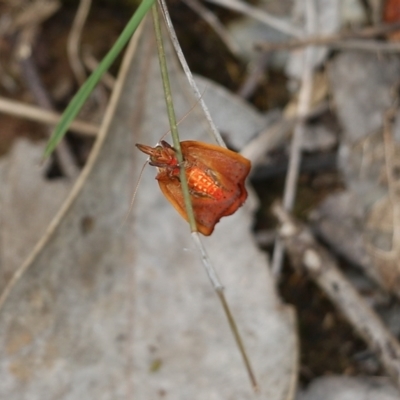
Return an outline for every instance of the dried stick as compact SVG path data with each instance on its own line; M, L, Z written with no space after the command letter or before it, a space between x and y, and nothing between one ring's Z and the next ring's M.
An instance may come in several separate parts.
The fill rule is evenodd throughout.
M300 91L297 114L300 120L295 127L291 145L288 173L286 177L283 201L283 205L285 209L290 211L293 207L296 194L297 184L299 173L299 169L301 161L301 147L304 134L306 128L305 121L305 117L309 111L311 100L313 84L313 70L312 66L313 48L309 46L304 52L304 61L301 87ZM283 244L279 238L275 243L272 260L272 273L277 278L279 277L283 258L284 251ZM314 31L316 24L316 17L314 0L307 0L306 4L307 26L307 31L310 33Z
M185 4L198 14L209 24L232 54L239 58L240 50L236 42L232 39L231 35L221 22L218 17L204 6L197 0L183 0Z
M377 314L372 310L338 268L336 262L328 252L316 242L310 230L295 221L281 205L274 205L273 212L281 224L280 233L282 240L294 266L303 266L320 288L329 296L331 300L347 319L376 355L398 388L400 388L400 344L383 323Z
M82 32L91 6L91 0L81 0L76 14L74 19L70 33L68 37L67 44L67 50L69 62L72 70L78 83L82 85L86 79L86 74L85 69L81 61L80 56L80 45Z
M32 2L22 2L18 13L13 20L0 24L0 31L1 35L11 36L18 32L28 27L39 26L45 21L55 14L61 6L61 3L57 1L36 1ZM19 2L9 2L9 4L14 4ZM1 15L6 19L8 19L6 15Z
M292 50L312 45L315 46L335 46L346 45L346 43L361 43L359 42L347 42L348 39L366 39L389 33L400 29L400 22L392 24L386 24L375 27L370 27L350 32L343 32L335 34L322 36L320 35L315 35L302 39L296 39L286 42L274 43L268 42L255 44L256 49L266 52L281 50ZM377 42L382 44L385 42Z
M236 11L253 18L281 32L290 36L299 37L303 37L303 32L283 20L273 16L264 11L257 7L252 6L239 0L207 0L208 2L213 3L226 8L232 10Z
M237 94L245 99L249 99L253 94L264 77L265 71L268 65L270 58L269 54L263 53L257 57L255 61L251 62L247 69L247 73L245 79L243 83L237 92Z
M255 137L245 145L240 152L240 154L249 159L252 163L253 167L258 165L266 158L266 154L280 146L281 144L285 143L290 133L297 124L302 121L317 117L329 109L329 104L327 101L323 101L308 111L306 115L291 117L283 117L270 125L264 129Z
M338 42L331 45L332 48L341 49L346 49L363 51L374 52L398 53L400 50L400 44L397 42L386 42L374 40L347 40L349 41Z
M0 96L0 112L10 115L50 125L55 125L59 122L61 115L55 112L42 109L42 108L30 105L24 104L20 102L8 99ZM99 127L90 123L78 120L76 120L71 123L70 130L74 132L82 135L94 137L97 134Z

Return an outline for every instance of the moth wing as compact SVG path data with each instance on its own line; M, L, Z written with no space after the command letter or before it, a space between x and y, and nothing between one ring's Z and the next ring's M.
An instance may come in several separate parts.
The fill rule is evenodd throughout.
M247 159L239 154L223 147L206 143L194 141L183 141L181 144L184 157L191 162L199 164L200 163L205 167L213 171L220 183L230 192L235 192L238 188L238 194L231 206L221 217L233 214L245 201L247 197L247 192L245 188L245 180L249 173L251 168L251 162Z
M183 141L181 144L183 154L185 159L189 164L196 165L201 168L210 170L216 177L223 187L223 198L218 200L205 196L198 196L192 195L191 199L198 230L203 234L207 236L212 233L216 223L218 223L221 218L232 214L243 204L247 197L247 192L244 185L245 179L250 171L251 165L250 161L233 151L215 145L194 141ZM160 189L168 200L185 220L188 220L183 197L180 182L174 179L170 179L167 175L160 174L157 178L159 182Z
M191 196L191 198L194 214L198 229L203 235L208 236L213 232L215 226L223 216L227 216L233 214L242 203L238 204L238 196L228 194L227 194L225 199L219 200L211 199L213 198ZM180 182L176 180L172 181L159 181L160 188L164 195L168 200L185 220L188 220L182 192Z
M194 160L203 164L211 170L218 173L218 176L222 179L222 183L227 180L228 180L235 184L242 186L244 185L244 181L251 169L251 162L242 156L240 154L220 146L194 141L183 141L181 144L183 154L185 159Z

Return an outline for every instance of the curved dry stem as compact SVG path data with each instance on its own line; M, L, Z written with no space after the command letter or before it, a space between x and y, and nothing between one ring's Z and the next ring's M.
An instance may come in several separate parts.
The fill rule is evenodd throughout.
M304 33L300 30L294 27L283 20L276 17L262 10L258 7L252 6L239 0L207 0L208 2L213 3L231 10L234 10L257 20L277 30L290 36L298 37L302 37Z
M206 21L219 37L232 54L239 58L240 54L240 50L239 47L233 39L229 32L224 26L216 15L205 7L204 5L197 0L183 0L185 4L198 14Z
M73 23L71 31L68 37L67 46L67 51L70 64L76 79L81 86L86 79L86 74L85 69L81 61L80 56L80 45L82 32L91 6L91 0L81 0Z
M351 41L354 39L366 39L393 32L400 29L400 21L393 24L387 24L350 31L346 31L328 35L315 35L307 37L308 38L295 39L285 42L274 43L270 42L265 42L256 44L256 49L266 52L282 50L292 50L311 45L316 46L329 46L336 47L351 45L348 47L355 46L355 43L364 43L364 49L366 50L370 47L372 50L372 43L378 43L383 46L380 48L388 48L384 45L388 44L393 45L394 43L379 42L373 41ZM400 47L397 42L397 46L389 46L389 48L398 49Z
M55 125L61 120L61 115L55 112L42 109L42 108L12 100L0 96L0 112L17 117L50 125ZM96 136L99 129L99 127L93 124L78 120L76 120L71 123L70 130L79 134L92 137Z

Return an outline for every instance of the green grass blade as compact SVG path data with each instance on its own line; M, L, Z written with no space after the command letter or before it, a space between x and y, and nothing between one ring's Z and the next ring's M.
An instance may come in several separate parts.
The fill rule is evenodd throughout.
M113 46L93 73L92 73L73 98L65 110L60 121L56 127L52 135L47 144L44 154L44 158L47 158L54 150L57 145L65 134L68 129L70 124L78 114L87 99L103 75L110 67L129 40L148 11L155 1L156 0L142 0L138 8Z

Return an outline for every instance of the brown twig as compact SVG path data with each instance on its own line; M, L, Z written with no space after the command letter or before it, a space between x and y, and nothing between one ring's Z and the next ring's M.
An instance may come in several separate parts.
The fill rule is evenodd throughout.
M1 29L1 35L12 35L26 28L26 27L39 26L40 25L54 14L61 7L61 3L58 1L51 1L44 1L22 2L23 6L18 7L17 4L14 5L18 8L18 13L16 16L9 24L2 24L2 26L5 26L5 29ZM12 5L17 2L8 2Z
M277 121L269 125L254 138L249 142L246 145L239 153L250 160L251 160L253 166L256 166L261 163L261 160L265 159L268 153L287 141L289 134L300 120L306 120L317 117L329 109L329 102L324 101L311 109L305 115L292 117L291 118L283 117Z
M216 15L204 6L197 0L183 0L185 4L198 14L207 22L220 38L221 40L233 55L234 55L238 58L240 54L240 50L236 42L232 39L231 35L224 26Z
M24 104L20 102L8 99L0 96L0 112L17 117L54 126L59 122L61 115L55 112L42 109L42 108L30 105ZM76 133L87 136L96 137L99 127L93 124L78 120L76 120L71 123L70 130Z
M258 56L256 60L250 64L247 70L247 74L242 85L241 86L238 91L237 94L245 99L249 99L253 94L264 77L265 71L268 65L270 58L269 54L263 53Z
M86 21L91 5L91 0L80 0L79 6L73 22L72 28L68 37L67 46L67 51L70 65L73 72L78 83L82 85L86 79L86 74L85 69L81 61L80 56L80 47L82 31Z
M372 310L338 268L336 262L326 250L316 242L310 230L296 222L281 206L276 204L273 208L273 212L281 224L280 233L282 240L294 266L304 267L311 277L326 294L347 319L374 352L396 385L400 388L400 344L383 323L377 314Z
M332 48L341 49L365 51L369 52L384 53L398 53L400 50L400 44L397 42L386 42L375 40L350 40L334 43L331 46Z
M302 39L296 39L285 42L277 43L272 43L268 42L262 43L255 44L256 49L264 52L268 52L282 50L293 50L311 45L316 46L334 46L332 47L351 45L355 46L360 45L360 41L349 41L349 39L367 39L386 34L400 29L400 22L397 23L381 25L376 27L370 27L350 32L343 32L335 34L323 36L319 35L312 36ZM373 42L378 43L383 44L383 42ZM395 45L395 43L390 43L391 45ZM399 49L398 44L396 49Z
M262 23L267 25L274 29L290 36L299 37L303 37L303 32L285 21L274 16L262 10L258 7L255 7L244 2L240 0L206 0L209 2L243 14L255 19Z

